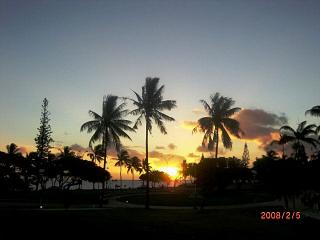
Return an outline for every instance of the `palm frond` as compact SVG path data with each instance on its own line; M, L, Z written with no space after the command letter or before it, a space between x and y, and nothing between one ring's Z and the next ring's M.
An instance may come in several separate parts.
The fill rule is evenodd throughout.
M80 129L81 132L87 130L88 133L90 133L98 128L100 124L100 121L94 120L90 121L89 121L83 124Z
M176 106L176 101L174 100L163 100L165 101L161 101L158 106L158 109L161 110L170 110L176 107L177 105Z
M287 132L294 135L296 134L296 131L291 127L287 125L284 126L283 125L280 129L280 132L285 132L283 133Z
M167 121L175 121L175 119L157 110L155 112L157 116L161 118L162 119L166 120Z
M88 111L90 112L88 112L90 116L94 118L96 120L97 120L101 121L102 117L98 114L91 110Z
M153 119L156 124L160 130L161 133L163 134L167 134L167 132L163 122L161 119L162 118L154 117Z
M317 139L311 138L305 138L301 141L303 141L314 146L315 147L317 147L317 144L320 144L320 143Z
M240 134L242 131L240 128L240 124L237 120L230 118L223 118L222 121L223 124L230 133L235 136L239 138L240 138Z
M134 123L133 129L137 129L139 125L140 127L142 124L142 118L145 117L141 114L136 120L135 125Z
M320 105L316 106L315 106L305 112L305 115L309 115L317 117L320 117Z
M236 107L234 108L228 109L226 110L224 115L226 116L224 117L230 117L234 115L236 113L242 110L240 109L242 108Z
M208 104L206 100L200 100L200 101L203 105L204 109L208 112L207 113L211 115L212 111L212 109L209 104Z
M232 142L230 137L228 133L224 127L222 126L220 126L220 129L222 133L221 137L224 147L228 149L232 149Z

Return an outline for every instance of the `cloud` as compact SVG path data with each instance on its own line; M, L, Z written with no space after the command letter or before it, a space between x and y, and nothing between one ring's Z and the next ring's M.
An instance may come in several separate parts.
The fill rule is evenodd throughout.
M160 150L164 150L166 148L163 146L156 146L155 149Z
M179 125L183 128L188 129L192 129L197 126L197 121L183 121L181 125Z
M90 149L88 147L86 148L82 146L79 144L73 144L69 146L70 150L71 150L76 153L85 153L86 151L90 151Z
M267 112L261 109L242 109L234 118L239 121L241 129L246 133L241 137L244 139L253 140L257 140L259 143L261 148L265 149L266 147L272 140L277 138L278 136L279 129L282 125L287 124L288 120L284 114L279 115L272 113Z
M130 157L134 157L133 156L137 157L141 160L143 160L145 158L145 154L138 151L134 149L128 148L127 150Z
M205 114L205 111L201 109L197 108L196 108L192 110L193 113L197 115L201 115Z
M30 152L28 148L29 147L23 146L19 146L21 147L17 147L19 148L19 152L23 155L25 155L29 152Z
M205 153L209 152L210 153L215 153L215 149L211 151L209 151L207 146L204 146L204 147L201 145L197 147L196 150L198 152ZM223 148L218 148L218 154L220 155L224 155L228 152Z
M164 154L158 151L152 151L150 152L149 153L149 157L152 158L162 158Z
M169 145L168 143L168 148L171 150L173 150L177 148L177 146L175 144L171 143Z
M189 153L187 156L187 157L192 158L197 158L201 156L193 153Z
M149 153L149 161L150 159L151 166L155 167L155 168L160 166L163 165L169 164L170 166L174 166L179 167L183 160L185 160L185 157L180 155L172 154L165 154L161 152L157 151L152 151L150 152Z

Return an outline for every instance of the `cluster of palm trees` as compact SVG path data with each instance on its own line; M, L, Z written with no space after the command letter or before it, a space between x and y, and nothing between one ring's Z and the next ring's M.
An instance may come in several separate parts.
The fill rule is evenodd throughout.
M284 159L286 158L285 147L287 144L291 144L291 146L294 151L294 156L296 160L303 160L304 156L306 155L305 150L305 145L311 145L316 150L320 142L320 136L318 136L320 129L320 125L318 126L314 124L307 124L307 121L303 121L298 124L297 128L295 129L290 126L286 125L280 128L280 135L279 139L271 142L271 145L276 144L282 146L282 158ZM315 106L305 112L305 115L309 115L317 117L320 117L320 106Z
M117 158L115 158L116 161L115 166L119 167L120 171L120 188L122 188L122 168L123 166L127 168L127 173L129 173L130 172L132 176L132 188L134 188L134 173L136 172L141 173L143 170L142 166L142 162L139 158L135 156L131 157L129 156L128 151L124 150L121 150L120 153L117 154Z
M67 190L71 187L77 185L81 186L82 181L86 181L94 183L109 180L111 176L108 172L99 167L94 163L89 161L85 161L79 156L78 156L67 146L60 150L60 154L55 155L50 153L48 156L48 161L44 162L38 156L37 152L31 152L23 156L19 147L16 144L12 143L7 146L7 152L0 152L0 191L7 191L39 189L44 190L48 188L51 181L51 188L63 190Z
M125 138L131 140L130 136L126 133L136 131L138 127L142 125L142 121L145 120L145 134L146 138L145 143L145 150L146 154L145 161L147 181L146 192L146 201L145 205L148 210L149 206L149 175L150 171L149 167L148 148L148 137L152 132L152 123L155 123L163 134L167 134L166 128L163 121L173 121L175 119L163 113L164 110L170 110L176 107L176 100L163 100L164 85L159 87L159 78L146 78L145 83L142 87L141 95L134 91L135 98L121 98L111 95L104 97L102 107L102 115L90 110L89 115L94 119L85 123L81 126L80 131L86 131L93 134L89 142L90 148L96 142L100 142L103 150L103 168L106 169L107 159L107 150L113 147L120 153L123 148L120 138ZM133 104L135 108L130 111L126 108L126 103L124 102L118 104L118 100L126 100L126 99L130 100ZM132 128L131 126L132 122L125 118L129 114L136 116L138 116ZM103 189L105 189L105 182L103 182Z

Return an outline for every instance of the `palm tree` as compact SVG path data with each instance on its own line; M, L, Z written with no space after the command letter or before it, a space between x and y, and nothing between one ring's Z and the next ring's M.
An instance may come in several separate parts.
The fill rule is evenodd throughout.
M103 153L104 155L103 146L100 144L96 145L93 149L92 145L90 148L91 151L86 153L88 154L87 155L95 165L96 163L96 161L100 164L103 159ZM94 191L95 188L95 183L93 180L92 185Z
M103 162L103 153L104 153L102 144L100 144L96 145L93 149L92 145L90 148L91 151L87 153L87 154L93 163L96 163L96 160L99 164L102 160Z
M280 136L278 140L274 140L269 144L271 145L278 144L276 145L282 146L282 159L285 159L285 146L288 142L292 141L292 139L293 137L286 135L284 135L280 133Z
M71 157L75 157L75 153L71 150L69 146L65 146L62 151L61 149L60 152L60 153L58 157L60 158L64 158L66 159Z
M134 156L135 157L130 158L128 162L127 163L127 173L131 172L132 176L132 188L134 188L134 172L136 171L140 173L142 172L142 165L141 161L138 157Z
M124 119L128 112L125 108L126 104L125 103L117 104L118 96L109 95L103 99L102 114L101 116L95 112L90 110L89 115L94 119L85 123L81 126L80 131L87 130L88 133L94 132L89 142L89 147L92 148L92 144L98 141L102 141L104 161L103 164L103 168L106 169L107 148L113 146L119 151L121 144L120 137L123 137L132 140L126 132L127 131L134 131L134 129L130 127L131 121ZM106 189L105 188L105 182L103 182L102 190Z
M147 170L146 172L147 176L146 197L146 201L145 205L146 209L149 209L149 180L150 176L148 153L148 135L152 130L152 119L160 130L162 134L167 134L167 131L164 125L164 121L174 121L174 118L167 115L162 112L164 110L170 110L176 107L176 101L172 100L163 100L164 85L158 87L159 82L159 78L151 78L147 77L145 81L145 85L142 87L142 91L141 95L134 91L133 91L137 100L131 99L136 108L129 113L138 116L138 117L134 125L135 129L142 124L142 119L144 119L146 123L145 130L146 137L145 141L146 149L146 162Z
M8 163L7 161L7 166L11 168L12 165L13 167L14 173L16 170L15 164L17 157L21 157L22 155L19 148L18 147L15 143L10 143L12 144L6 145L7 155Z
M296 159L298 159L299 155L304 149L302 149L303 147L303 143L308 144L310 144L315 147L318 146L315 144L319 144L319 141L314 138L316 134L315 127L316 129L316 125L312 124L308 125L306 121L302 121L304 122L299 123L297 129L295 130L291 127L287 125L280 128L280 133L286 137L288 142L293 142L296 153Z
M310 114L311 116L320 117L320 105L316 106L315 106L305 112L306 115ZM319 125L316 130L318 134L320 131L320 125Z
M319 106L315 106L305 112L306 115L310 114L311 116L320 117L320 104Z
M21 155L20 150L16 144L14 143L10 143L12 144L6 145L7 153L10 156Z
M120 169L120 189L122 189L122 166L124 165L126 166L129 160L129 155L127 151L125 150L121 150L120 153L117 154L117 158L114 158L118 161L115 164L116 167L117 165Z
M198 121L198 125L193 129L193 133L200 131L204 133L202 144L204 147L208 142L208 150L213 150L215 145L215 158L218 158L219 132L221 130L221 139L224 147L228 149L232 149L232 141L229 135L229 133L239 138L241 133L244 133L241 131L239 122L230 117L241 110L241 108L235 107L231 107L236 103L233 99L222 96L221 97L219 93L215 93L215 95L211 95L210 99L211 101L211 106L206 100L200 100L204 107L204 108L208 115L207 117L200 118Z

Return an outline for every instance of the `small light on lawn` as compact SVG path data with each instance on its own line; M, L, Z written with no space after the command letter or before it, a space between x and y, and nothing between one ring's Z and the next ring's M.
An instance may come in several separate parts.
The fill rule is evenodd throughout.
M126 200L126 203L128 203L128 200Z
M42 207L44 206L40 205L40 209L44 208Z

